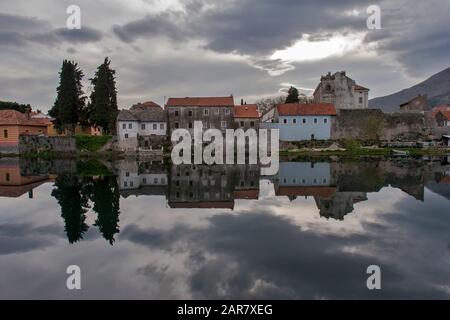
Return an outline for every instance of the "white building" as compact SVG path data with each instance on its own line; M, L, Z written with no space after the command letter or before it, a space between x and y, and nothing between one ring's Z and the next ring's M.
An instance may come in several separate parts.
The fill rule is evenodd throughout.
M130 110L121 110L118 116L117 123L117 128L119 147L124 150L151 149L155 148L155 142L158 146L166 138L167 130L167 123L166 112L158 105L152 102L147 102L142 104L138 104L130 108Z

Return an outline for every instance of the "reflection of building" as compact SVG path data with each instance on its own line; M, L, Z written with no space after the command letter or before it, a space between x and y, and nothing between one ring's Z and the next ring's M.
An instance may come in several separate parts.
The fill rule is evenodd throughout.
M48 175L36 176L25 176L21 175L21 171L18 159L0 159L0 197L19 197L28 192L31 199L33 196L32 190L37 187L49 180Z
M338 220L342 220L346 214L351 213L354 209L353 205L358 202L367 200L365 192L342 192L335 186L330 164L322 162L317 163L305 162L281 162L280 169L275 184L275 194L278 196L287 196L291 201L299 197L313 196L321 216Z
M214 165L210 166L206 165L173 165L171 169L171 175L169 197L169 206L173 208L221 208L234 209L234 199L258 199L259 189L260 168L256 165Z
M165 167L161 161L157 161L137 162L133 160L122 160L118 167L118 180L120 193L125 198L131 195L139 196L140 195L167 195L168 181L168 175Z
M331 103L338 109L368 109L368 97L369 89L356 84L355 81L347 76L345 71L337 72L332 75L329 72L326 76L322 76L320 81L314 93L314 103Z

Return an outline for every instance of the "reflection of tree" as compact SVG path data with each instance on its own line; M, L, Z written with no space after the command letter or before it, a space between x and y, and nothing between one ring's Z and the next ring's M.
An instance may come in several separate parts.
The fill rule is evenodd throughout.
M120 210L120 198L119 189L116 178L111 176L107 176L96 179L93 179L89 185L88 190L89 199L93 202L93 209L97 214L97 218L94 225L98 227L104 238L112 245L115 240L114 235L119 232L119 224L118 226Z
M61 175L56 178L55 187L52 192L52 196L56 198L61 208L61 215L65 223L65 231L70 243L76 242L83 238L83 234L87 231L89 227L85 222L88 205L88 200L82 191L82 185L77 177L72 175Z

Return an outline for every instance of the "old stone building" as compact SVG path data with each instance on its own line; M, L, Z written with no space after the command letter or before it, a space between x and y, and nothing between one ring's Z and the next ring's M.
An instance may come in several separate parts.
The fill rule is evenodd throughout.
M250 104L248 105L241 105L235 106L234 111L234 116L235 128L240 128L246 130L250 128L257 129L259 128L260 116L258 110L257 104Z
M117 122L118 144L120 149L126 151L151 150L155 151L159 150L162 151L167 138L167 116L165 111L158 105L152 102L149 102L135 105L128 110L121 110L118 116Z
M400 105L400 112L414 112L418 113L427 111L428 109L427 95L419 95L414 98Z
M218 129L224 131L233 128L234 124L234 120L233 116L234 112L234 100L232 95L227 97L197 97L175 98L169 98L166 104L166 108L168 115L169 133L176 129L180 128L189 130L193 138L194 122L197 121L201 121L204 129Z
M438 127L450 127L450 111L439 111L436 115L436 122Z
M352 79L347 76L345 71L341 71L333 74L329 73L322 77L314 93L314 103L331 103L338 109L368 109L368 97L369 89L359 85Z

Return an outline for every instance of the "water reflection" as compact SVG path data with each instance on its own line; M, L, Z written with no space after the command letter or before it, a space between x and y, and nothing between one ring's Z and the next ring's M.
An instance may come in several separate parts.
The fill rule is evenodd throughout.
M6 289L1 297L12 297L139 298L392 298L400 297L419 298L433 297L448 298L450 293L446 284L450 279L448 200L450 196L450 167L446 159L409 160L373 159L363 161L330 159L326 161L299 160L281 162L277 176L261 176L258 166L219 166L187 165L175 166L160 159L149 161L122 160L114 163L97 161L0 159L0 240L1 269L0 284ZM73 263L80 265L89 275L89 283L83 293L67 293L64 288L64 268ZM371 264L381 265L383 272L383 290L377 293L367 291L365 268ZM37 281L36 274L47 274L45 281ZM15 289L17 283L23 284L27 290ZM42 290L47 287L58 288L53 291Z

